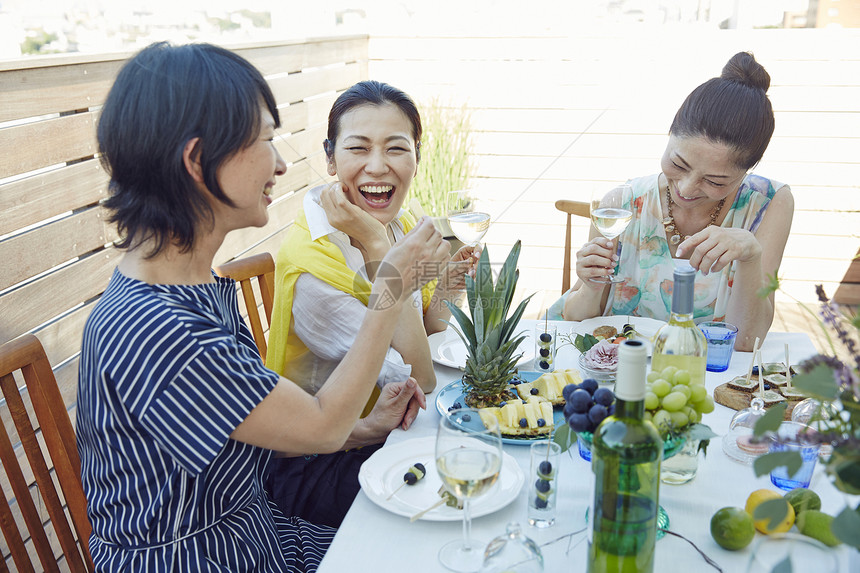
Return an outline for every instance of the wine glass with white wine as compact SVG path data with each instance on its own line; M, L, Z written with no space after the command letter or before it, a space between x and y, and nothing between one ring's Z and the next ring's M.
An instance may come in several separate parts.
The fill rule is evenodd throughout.
M461 408L443 414L438 427L436 443L436 468L446 490L463 502L463 539L450 542L441 548L438 555L440 563L449 570L464 573L475 572L482 568L485 543L474 542L471 538L470 500L486 493L498 479L502 463L502 445L499 425L490 419L491 428L485 426L477 409Z
M474 191L469 189L457 190L448 192L446 199L446 216L452 231L460 241L467 245L474 246L478 244L484 236L489 228L490 216L477 197Z
M615 239L624 232L632 218L631 206L632 202L632 186L628 184L620 184L605 194L598 190L593 191L590 213L593 225L604 237L611 240ZM624 281L617 275L618 269L617 265L613 274L607 277L594 277L589 280L595 282L608 284Z

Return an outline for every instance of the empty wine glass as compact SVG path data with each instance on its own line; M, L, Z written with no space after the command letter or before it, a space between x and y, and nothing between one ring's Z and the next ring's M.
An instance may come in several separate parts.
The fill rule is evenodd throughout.
M628 184L622 184L617 186L604 195L601 191L595 191L592 196L590 213L593 225L604 237L611 240L616 238L626 229L632 218L631 204L632 196L632 186ZM607 277L592 277L590 281L608 284L620 282L624 280L617 276L618 269L617 265L613 274Z
M457 190L448 192L446 200L446 216L452 231L463 244L472 246L477 245L485 235L489 227L490 215L482 205L473 190Z
M438 427L436 443L436 468L446 490L463 502L463 539L450 542L441 548L438 555L440 563L449 570L465 573L478 571L482 567L485 543L476 542L471 539L470 500L486 493L498 478L501 469L502 449L500 429L497 422L489 421L491 427L486 427L477 409L461 408L443 414Z

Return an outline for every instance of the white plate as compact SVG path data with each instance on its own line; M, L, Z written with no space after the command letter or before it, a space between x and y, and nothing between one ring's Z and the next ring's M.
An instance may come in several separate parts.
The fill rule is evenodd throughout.
M591 334L598 327L607 325L615 327L620 334L625 324L629 323L633 325L637 332L646 337L645 342L649 357L652 351L651 340L661 326L665 325L667 322L649 318L624 315L613 315L615 316L597 317L584 320L574 325L571 332L578 334Z
M362 464L358 476L361 487L370 500L382 508L401 516L410 517L430 507L440 499L438 491L442 484L435 467L435 435L406 441L381 448ZM487 493L472 500L470 504L472 517L480 517L495 512L517 499L524 482L524 475L516 460L507 453L503 453L502 465L499 478ZM463 519L462 511L442 504L419 519L430 521L458 521ZM406 485L402 487L404 474L416 462L423 463L427 472L425 477L412 486ZM400 488L389 500L388 498L399 486Z
M453 368L464 369L467 356L467 348L464 342L451 327L444 331L432 334L428 338L432 360L439 364ZM526 330L524 339L517 352L523 352L518 364L532 363L536 355L533 340L526 329L517 329L516 333Z

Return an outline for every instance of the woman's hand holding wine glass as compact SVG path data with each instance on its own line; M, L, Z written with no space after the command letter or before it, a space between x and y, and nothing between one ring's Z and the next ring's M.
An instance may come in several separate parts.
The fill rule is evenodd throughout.
M611 240L615 239L624 232L632 218L631 204L632 198L632 187L628 184L621 184L604 195L601 191L595 191L592 196L590 213L593 225L604 237ZM623 280L617 276L617 266L615 272L607 277L592 277L590 281L607 284L619 282Z
M471 541L471 527L470 500L486 493L498 478L501 469L502 449L500 429L497 423L485 428L477 409L462 408L443 414L437 431L436 448L436 468L445 488L463 502L463 539L448 543L440 549L439 558L441 564L452 571L463 572L476 572L482 567L484 544Z
M460 241L467 245L477 245L484 236L489 228L490 216L483 205L472 190L457 190L448 192L446 200L446 215L452 231Z

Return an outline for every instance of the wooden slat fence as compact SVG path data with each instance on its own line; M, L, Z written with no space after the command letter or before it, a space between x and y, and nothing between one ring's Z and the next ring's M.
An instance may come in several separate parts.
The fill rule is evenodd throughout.
M27 332L35 332L45 347L74 423L78 360L84 322L104 289L121 254L111 245L118 238L100 203L106 196L107 178L96 157L95 127L100 106L127 54L90 56L49 56L0 63L0 344ZM327 178L322 148L328 111L337 94L367 76L368 38L362 35L237 46L232 48L255 64L267 78L275 94L283 121L277 145L289 168L274 189L269 224L262 228L231 232L216 257L215 264L262 251L276 252L284 232L290 225L307 189ZM0 544L6 566L15 571L4 540ZM0 404L0 419L11 429L6 404ZM49 533L58 555L60 546ZM0 480L4 492L9 492L8 484Z
M776 132L757 172L791 185L797 203L794 222L780 273L786 293L805 301L815 300L813 285L821 282L832 295L845 277L840 293L845 302L860 302L860 285L851 284L846 272L860 240L860 29L716 30L702 28L626 26L571 29L569 35L500 33L494 19L468 28L470 36L415 33L410 37L373 35L370 42L370 76L402 88L423 104L435 98L454 109L466 104L472 111L476 188L494 203L493 222L486 237L493 259L500 262L515 239L522 239L520 296L538 291L528 310L536 315L560 293L565 217L552 206L557 199L589 200L592 188L606 189L628 178L658 172L669 126L680 103L695 86L719 73L726 61L737 51L752 51L772 76L770 95L776 114ZM588 236L588 221L574 220L573 242L578 248Z

